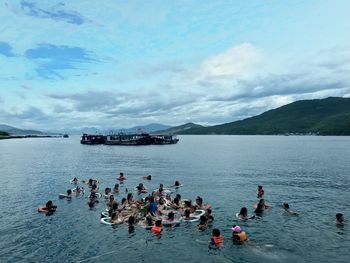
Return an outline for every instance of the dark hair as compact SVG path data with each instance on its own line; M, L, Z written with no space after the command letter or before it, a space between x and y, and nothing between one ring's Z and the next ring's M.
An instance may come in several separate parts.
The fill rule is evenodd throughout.
M151 180L151 175L148 175L147 178L149 180Z
M338 220L344 215L341 213L337 213L336 215L336 219Z
M123 204L127 199L126 198L122 198L121 203Z
M134 224L135 222L135 217L133 216L131 216L128 218L128 222L129 226Z
M112 206L113 211L114 210L117 210L118 208L118 203L116 202L114 202Z
M216 237L220 236L220 230L215 228L214 230L213 228L212 235Z
M160 220L156 220L155 225L157 226L161 226L162 221Z
M176 196L173 201L174 204L179 205L180 205L179 202L179 200Z
M188 217L190 216L190 209L186 209L184 212L185 216Z
M119 188L119 184L115 184L115 188Z
M180 185L179 181L175 181L175 186L179 186Z
M114 220L112 219L118 215L117 212L113 212L111 216L111 220Z
M207 221L207 220L206 216L202 215L201 217L200 215L200 222L201 224L205 224Z
M168 215L168 219L170 220L174 220L174 216L175 216L174 212L169 212Z
M50 199L46 204L46 208L48 208L52 206L53 203Z
M288 203L283 203L283 207L287 209L289 209L290 208Z
M153 221L151 216L147 216L146 219L148 225L151 226L153 225Z
M246 216L247 216L247 214L248 212L246 207L242 207L240 211L239 215Z
M128 193L127 198L128 202L133 196L132 193Z
M67 195L71 195L72 194L72 190L70 189L67 190Z
M181 195L180 194L176 194L176 199L177 197L180 201L181 198Z
M213 213L212 212L212 211L209 207L207 210L208 215L209 214Z

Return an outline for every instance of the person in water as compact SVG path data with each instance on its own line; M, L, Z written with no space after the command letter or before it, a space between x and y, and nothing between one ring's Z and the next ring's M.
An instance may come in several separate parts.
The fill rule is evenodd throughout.
M207 223L207 217L205 215L201 215L203 216L200 216L200 221L198 225L197 224L197 229L201 231L202 231L206 230L208 226Z
M246 207L242 207L238 215L238 218L242 220L246 220L251 219L255 217L255 215L249 217L248 215L248 211Z
M273 208L272 207L272 206L265 204L265 203L264 199L260 199L259 203L258 203L256 208L254 212L258 215L263 213L265 209Z
M184 220L191 220L190 214L190 212L191 214L190 209L186 209L184 212Z
M116 203L116 201L114 197L114 195L110 195L109 197L109 201L107 202L107 206L110 210L112 208L114 203Z
M262 198L264 195L264 191L263 186L259 185L257 191L257 196L258 198Z
M155 224L151 229L151 230L154 234L159 235L161 234L163 230L162 227L162 221L160 220L156 220Z
M283 202L283 207L285 212L291 215L299 215L299 213L294 211L290 210L290 208L289 204L285 202L284 204Z
M214 220L214 218L212 214L212 210L210 208L206 210L205 215L207 219L207 224L211 224Z
M134 216L130 216L128 219L128 229L129 233L133 233L135 230L135 225L134 227L135 223L135 218Z
M46 209L50 214L50 212L52 213L56 211L57 207L58 206L54 205L52 201L50 200L46 203L45 207Z
M127 179L126 178L122 172L120 172L120 174L118 178L116 179L118 180L122 183L125 182L123 181Z
M91 193L90 196L89 200L88 205L90 208L93 208L95 204L99 202L95 193Z
M203 198L202 198L199 196L198 195L195 201L196 204L194 205L196 209L201 209L205 208L203 206Z
M146 180L151 180L152 176L150 175L146 176L141 177Z
M72 181L72 183L77 184L78 182L78 180L75 176Z
M336 224L339 225L344 225L344 215L341 213L337 213L336 216Z
M149 200L149 212L153 217L157 216L157 211L158 211L157 207L157 203L156 203L154 198L152 197L150 197Z
M105 199L109 199L109 198L111 194L111 188L107 187L106 189L105 187L104 197Z
M238 243L243 243L243 242L247 241L247 235L245 231L242 231L241 227L239 226L234 226L231 228L233 232L232 233L232 237L233 241L240 242Z
M70 199L72 198L72 191L73 190L69 189L67 191L67 198Z
M114 192L117 193L121 192L120 191L119 186L119 184L115 184L114 188Z
M147 193L146 189L142 183L140 183L136 188L138 192L138 194Z
M220 230L215 228L215 229L212 230L212 237L210 241L209 248L210 249L217 249L223 246L224 242L224 239L220 232Z

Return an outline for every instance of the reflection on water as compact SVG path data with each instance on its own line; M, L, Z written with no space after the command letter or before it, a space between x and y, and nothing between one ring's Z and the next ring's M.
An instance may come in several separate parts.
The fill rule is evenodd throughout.
M113 262L154 262L330 262L347 262L350 257L349 226L335 226L335 214L343 211L345 219L349 221L350 149L350 137L248 136L181 136L178 145L135 147L89 146L79 144L79 137L72 136L68 139L0 140L0 182L3 189L0 218L0 261L23 262L92 262L96 261ZM161 182L168 186L178 180L185 185L177 191L184 197L194 200L197 195L204 197L204 202L213 205L214 226L220 229L225 238L225 247L219 251L207 251L212 227L203 232L197 231L195 224L183 223L177 228L166 228L161 238L155 238L149 231L139 228L129 235L127 225L109 226L100 223L100 213L105 207L103 201L94 209L90 210L87 205L87 194L68 202L64 199L58 199L58 195L71 187L69 180L76 176L81 179L100 178L100 192L107 186L113 188L120 170L124 172L127 179L119 194L115 195L118 201L126 196L125 188L133 189L141 180L148 189L155 189ZM274 206L270 211L265 213L261 219L253 219L246 222L237 221L235 214L245 205L251 215L256 200L256 189L259 184L264 185L266 201ZM249 241L246 245L235 245L230 241L231 227L237 223L248 233ZM49 217L37 213L36 209L50 199L59 206L57 212ZM288 202L293 210L300 212L300 216L288 216L280 206L284 202ZM142 181L141 176L152 174L152 181Z

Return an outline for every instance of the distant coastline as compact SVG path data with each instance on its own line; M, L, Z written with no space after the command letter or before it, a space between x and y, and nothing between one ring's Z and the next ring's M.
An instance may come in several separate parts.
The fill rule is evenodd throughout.
M34 138L59 138L64 136L58 135L14 135L4 136L0 135L0 140L9 139L17 139Z

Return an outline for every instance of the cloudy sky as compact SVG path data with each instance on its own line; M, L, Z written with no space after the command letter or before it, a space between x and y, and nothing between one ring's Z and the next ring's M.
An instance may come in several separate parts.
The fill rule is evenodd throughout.
M193 122L206 125L222 123L242 119L297 100L333 96L350 97L350 0L309 0L305 1L257 0L214 1L204 0L193 1L189 0L128 1L106 0L93 1L73 0L62 1L32 0L17 1L11 0L0 0L0 123L26 128L47 129L90 127L128 127L156 122L171 125Z

